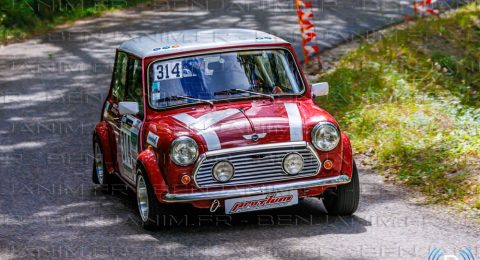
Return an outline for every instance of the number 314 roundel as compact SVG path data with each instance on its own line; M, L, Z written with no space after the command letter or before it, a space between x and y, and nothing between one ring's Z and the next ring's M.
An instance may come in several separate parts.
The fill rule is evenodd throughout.
M183 77L182 72L182 66L181 62L172 62L168 63L169 62L165 63L155 64L154 75L154 81L161 81L165 80L182 78Z

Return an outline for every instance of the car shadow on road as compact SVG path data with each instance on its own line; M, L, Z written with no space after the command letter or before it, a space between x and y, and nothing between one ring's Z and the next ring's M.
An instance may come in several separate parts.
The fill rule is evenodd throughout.
M297 237L314 236L333 233L338 234L353 234L366 232L366 227L372 225L369 221L357 216L329 216L326 211L320 199L312 198L301 199L298 205L283 208L252 212L243 213L231 215L226 215L222 207L213 213L208 209L199 209L187 204L164 205L167 206L166 213L160 216L158 221L160 225L159 229L150 233L155 237L163 237L167 234L190 234L200 232L204 234L221 232L230 233L239 231L246 232L262 230L263 237L269 233L276 236L289 237ZM128 222L141 228L141 222L137 212L135 196L130 190L112 192L111 194L103 191L100 196L114 197L131 210L135 215L130 217Z

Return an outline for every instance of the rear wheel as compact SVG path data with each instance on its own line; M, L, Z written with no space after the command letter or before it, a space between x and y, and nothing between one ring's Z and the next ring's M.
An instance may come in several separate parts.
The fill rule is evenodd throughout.
M101 185L109 185L113 183L111 174L109 174L106 170L106 168L104 162L103 152L98 140L98 138L95 134L93 142L94 158L93 164L92 179L93 183Z
M161 222L162 216L162 212L160 203L159 203L151 185L145 172L145 171L140 168L137 171L136 193L138 209L142 224L142 227L147 230L153 230L158 228Z
M351 182L347 184L338 186L335 190L327 190L324 195L323 200L324 205L329 215L343 216L352 215L356 211L358 207L360 194L359 179L357 168L355 162L353 162L353 170Z

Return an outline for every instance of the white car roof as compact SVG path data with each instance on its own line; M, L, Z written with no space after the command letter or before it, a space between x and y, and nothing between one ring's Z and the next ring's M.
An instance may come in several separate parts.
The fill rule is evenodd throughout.
M141 58L166 54L173 54L173 53L211 48L232 47L244 45L272 44L287 43L285 40L270 34L261 31L242 29L202 29L198 30L188 30L176 31L154 34L146 36L137 37L122 43L119 49L130 53Z

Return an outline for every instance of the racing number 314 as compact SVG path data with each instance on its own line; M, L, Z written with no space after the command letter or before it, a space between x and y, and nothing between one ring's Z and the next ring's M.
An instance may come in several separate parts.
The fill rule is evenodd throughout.
M180 78L182 77L181 62L174 62L170 63L164 63L155 65L155 73L154 78L155 76L155 81L158 81L171 79Z

